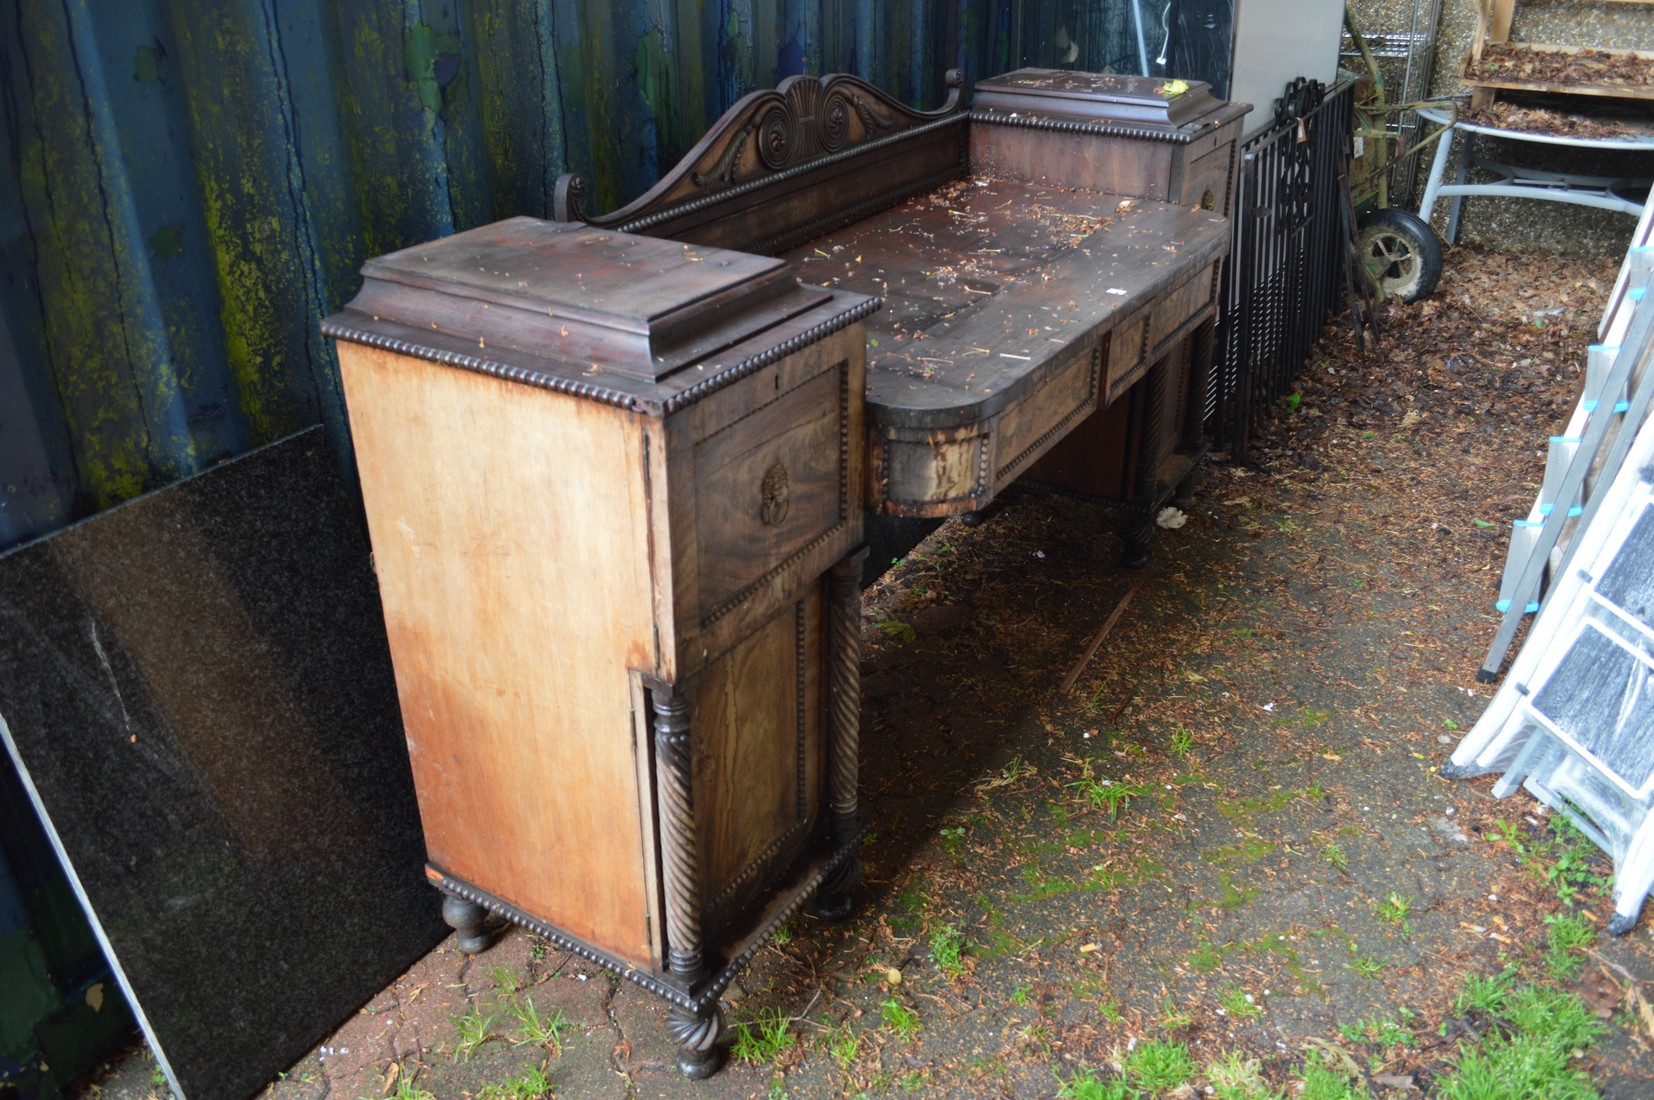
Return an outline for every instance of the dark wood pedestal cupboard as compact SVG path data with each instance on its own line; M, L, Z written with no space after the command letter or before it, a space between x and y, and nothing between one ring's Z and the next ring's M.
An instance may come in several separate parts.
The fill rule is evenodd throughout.
M371 261L362 293L325 327L336 340L429 857L428 872L464 950L481 950L485 911L498 913L666 997L685 1074L705 1077L719 1066L720 994L767 934L813 896L825 915L845 915L856 878L857 790L865 317L877 303L861 295L800 286L784 261L571 225L513 219Z

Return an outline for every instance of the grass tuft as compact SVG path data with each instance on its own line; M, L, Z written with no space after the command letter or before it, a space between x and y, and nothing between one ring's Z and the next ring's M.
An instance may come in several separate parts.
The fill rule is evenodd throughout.
M1126 1075L1151 1092L1174 1088L1187 1082L1196 1074L1197 1066L1185 1043L1149 1039L1125 1055L1122 1062Z
M884 1026L903 1038L907 1038L917 1034L921 1027L919 1015L915 1010L893 997L880 1003L880 1013Z
M777 1007L760 1011L753 1019L737 1023L731 1053L737 1060L755 1064L771 1064L796 1044L796 1038L791 1029L791 1018L781 1009Z
M1121 1078L1105 1078L1090 1070L1082 1070L1062 1084L1057 1096L1061 1100L1134 1100L1136 1092Z

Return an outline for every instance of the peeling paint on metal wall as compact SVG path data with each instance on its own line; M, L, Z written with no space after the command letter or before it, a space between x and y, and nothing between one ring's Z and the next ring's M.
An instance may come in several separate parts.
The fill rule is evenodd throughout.
M797 73L853 72L927 107L941 101L943 69L958 65L975 78L1008 68L1011 0L361 0L136 0L122 4L59 1L0 5L0 550L318 421L327 424L343 457L349 441L333 351L316 326L358 289L358 268L367 257L511 214L549 215L557 174L573 169L592 182L591 208L606 210L643 192L739 96Z

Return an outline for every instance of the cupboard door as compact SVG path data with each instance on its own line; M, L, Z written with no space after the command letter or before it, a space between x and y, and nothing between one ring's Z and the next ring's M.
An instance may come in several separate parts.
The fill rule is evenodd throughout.
M689 688L692 786L702 873L704 928L711 941L744 914L766 886L806 846L820 817L823 634L821 585L816 583L794 604L783 609L730 651L707 666Z

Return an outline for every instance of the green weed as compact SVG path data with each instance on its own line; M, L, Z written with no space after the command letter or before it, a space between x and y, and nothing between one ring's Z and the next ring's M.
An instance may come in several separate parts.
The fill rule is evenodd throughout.
M477 1094L479 1100L538 1100L551 1095L551 1085L545 1070L531 1066L519 1076L506 1082L486 1085Z
M939 970L950 979L956 979L964 973L965 967L962 956L965 940L959 928L951 923L937 929L930 937L930 949L934 960Z
M1340 845L1336 842L1331 842L1322 849L1322 856L1328 863L1341 873L1349 874L1349 858Z
M1256 1017L1262 1013L1262 1008L1256 1004L1254 997L1239 987L1231 987L1220 993L1220 1005L1229 1016L1241 1019Z
M939 835L944 852L951 857L956 857L960 855L966 831L962 825L957 827L944 827L939 829Z
M1340 1033L1347 1042L1371 1042L1382 1048L1408 1045L1414 1041L1415 1036L1409 1024L1415 1017L1415 1013L1404 1006L1398 1009L1396 1019L1379 1016L1359 1020L1352 1024L1340 1025Z
M1171 995L1167 994L1163 999L1161 1008L1162 1013L1159 1019L1160 1025L1165 1029L1173 1032L1189 1026L1193 1023L1193 1017L1179 1007Z
M1132 798L1146 795L1153 790L1152 785L1117 784L1107 779L1097 779L1088 774L1067 786L1074 789L1094 807L1107 810L1111 822L1117 820L1120 810L1128 808Z
M860 1036L846 1025L827 1033L827 1050L841 1068L848 1068L857 1058L860 1048Z
M1542 1035L1569 1051L1587 1048L1602 1033L1603 1025L1591 1016L1583 1003L1573 994L1542 984L1530 984L1513 990L1505 1004L1505 1019L1516 1033Z
M1461 1016L1475 1014L1490 1018L1502 1015L1506 1001L1511 992L1516 969L1511 967L1492 977L1473 975L1467 979L1463 988L1455 997L1453 1003L1453 1014Z
M388 1094L387 1100L436 1100L433 1094L414 1085L410 1076L404 1074L399 1079L395 1090Z
M533 1043L551 1048L560 1054L562 1050L561 1032L566 1027L570 1026L560 1009L554 1009L550 1017L542 1018L536 1006L528 996L524 995L508 1003L508 1008L520 1025L510 1036L513 1042L520 1044Z
M1393 893L1375 907L1375 914L1383 921L1399 925L1405 934L1411 935L1412 929L1408 917L1414 899Z
M920 1018L915 1010L892 997L880 1003L880 1012L883 1025L896 1033L899 1037L908 1038L916 1034L921 1028Z
M1057 1094L1058 1100L1133 1100L1137 1093L1121 1078L1101 1078L1093 1070L1082 1070L1065 1082Z
M1554 1100L1594 1100L1599 1095L1575 1062L1604 1029L1575 995L1541 984L1512 986L1509 971L1494 979L1472 979L1456 1004L1483 1012L1491 1026L1480 1045L1460 1042L1457 1064L1438 1079L1439 1095L1447 1100L1497 1100L1504 1097L1545 1097Z
M1569 1054L1541 1037L1525 1035L1479 1047L1462 1043L1458 1064L1439 1080L1439 1095L1446 1100L1505 1100L1509 1098L1543 1097L1547 1100L1596 1100L1599 1094L1587 1079L1569 1065Z
M1546 916L1547 944L1546 967L1554 981L1564 982L1576 976L1582 965L1581 952L1595 940L1595 930L1581 915L1570 912Z
M1358 1091L1346 1074L1320 1064L1307 1064L1301 1075L1301 1091L1298 1095L1299 1100L1366 1100L1370 1095L1364 1087Z
M1352 946L1349 968L1364 977L1370 979L1374 979L1383 971L1383 964L1373 957L1361 954Z
M1187 756L1194 746L1194 735L1187 727L1179 723L1172 732L1171 741L1171 749L1173 756L1180 760Z
M797 1035L792 1034L792 1019L779 1006L761 1010L752 1020L735 1022L733 1044L729 1045L729 1053L742 1062L751 1062L755 1065L766 1065L784 1055L797 1041Z
M1121 1061L1126 1074L1144 1088L1154 1092L1170 1089L1187 1082L1196 1072L1196 1064L1186 1044L1161 1040L1148 1040L1126 1054Z
M1231 1050L1221 1058L1207 1065L1205 1072L1211 1086L1211 1093L1220 1100L1282 1100L1283 1094L1270 1088L1262 1073L1261 1062L1257 1059L1249 1059L1240 1050Z
M1551 814L1545 828L1536 834L1528 833L1518 826L1502 819L1496 820L1492 831L1495 838L1513 848L1522 864L1541 877L1565 904L1572 904L1583 894L1604 892L1609 883L1608 877L1596 873L1594 861L1598 853L1595 846L1572 822L1565 814Z
M1023 1027L1021 1034L1027 1046L1043 1055L1050 1055L1057 1036L1055 1026L1049 1020L1039 1019Z
M480 1009L472 1004L464 1014L451 1018L459 1033L453 1056L456 1061L466 1060L482 1045L493 1037L491 1030L492 1017L482 1015Z
M772 1008L759 1012L753 1019L736 1023L731 1053L738 1060L756 1064L770 1064L795 1045L796 1038L791 1029L791 1020L782 1008Z

